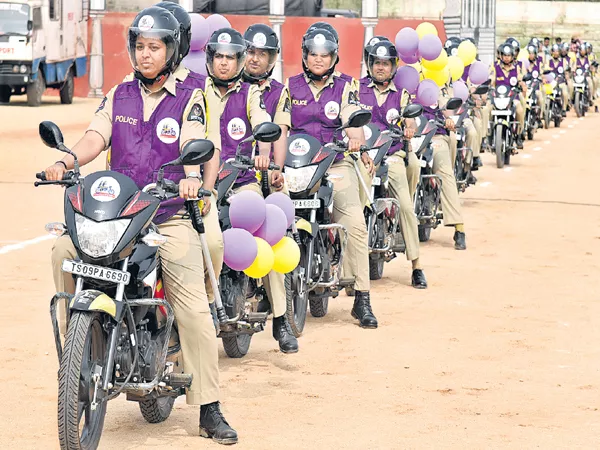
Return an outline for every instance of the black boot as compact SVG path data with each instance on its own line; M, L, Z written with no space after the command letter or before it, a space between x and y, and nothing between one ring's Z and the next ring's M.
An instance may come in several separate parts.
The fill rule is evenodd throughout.
M523 138L519 133L516 137L516 145L518 149L523 149L524 147Z
M427 287L427 283L423 270L419 269L415 269L412 273L411 281L412 287L416 288L417 289L426 289Z
M286 353L294 353L298 352L299 347L298 342L291 329L285 315L279 317L273 318L273 336L279 343L279 347L281 352Z
M460 250L466 250L466 236L464 232L455 231L454 235L455 249Z
M474 171L478 170L479 167L483 166L483 164L480 157L478 156L473 157L473 158L471 170Z
M372 311L370 300L370 295L368 291L356 291L354 304L351 313L354 318L358 319L362 328L377 328L378 324L377 320Z
M216 443L227 445L238 443L238 437L236 431L230 427L220 410L219 402L214 402L200 407L200 436L213 439Z

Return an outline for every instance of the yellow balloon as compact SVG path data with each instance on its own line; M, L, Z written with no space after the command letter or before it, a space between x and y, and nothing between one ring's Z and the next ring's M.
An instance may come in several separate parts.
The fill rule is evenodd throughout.
M431 34L435 34L433 35L438 36L438 32L435 26L432 24L428 22L423 22L417 26L416 31L419 37L420 38L421 38L426 35Z
M276 244L272 247L275 259L274 261L273 270L283 274L291 272L297 267L300 260L300 250L297 243L292 238L285 236Z
M475 60L477 52L477 49L473 43L469 41L464 41L459 44L457 55L463 62L466 67L471 64Z
M245 274L252 278L262 278L268 274L272 270L274 263L274 253L270 245L263 239L255 237L258 249L257 255L251 266L244 270Z
M431 70L424 68L424 75L425 79L431 79L440 87L444 86L449 80L450 74L448 67L446 66L443 70L437 71Z
M452 56L448 58L448 66L453 81L456 81L461 78L464 72L464 64L462 60L457 56Z
M439 71L443 69L448 63L448 57L446 52L443 48L440 54L435 60L429 61L422 58L422 66L429 70Z

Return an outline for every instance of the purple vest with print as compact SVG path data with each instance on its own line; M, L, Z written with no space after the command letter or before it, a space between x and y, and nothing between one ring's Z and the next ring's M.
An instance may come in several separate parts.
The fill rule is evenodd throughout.
M349 75L343 73L339 73L338 77L345 81L349 83L352 83L353 79L353 77Z
M590 69L589 68L589 60L587 56L582 60L581 61L580 57L577 57L576 62L576 68Z
M529 61L530 63L529 72L537 71L539 75L540 74L541 76L541 67L539 59L534 62L530 61Z
M556 60L553 58L549 60L549 65L552 70L555 74L555 75L559 75L564 74L564 59L560 58ZM560 71L559 73L559 68L563 68L562 74Z
M513 86L511 83L511 78L518 79L518 72L517 67L513 65L513 66L510 70L507 76L502 69L501 65L497 62L495 63L496 85L497 86L503 85L509 87L509 88ZM515 84L516 86L516 81Z
M266 110L270 115L272 120L274 120L276 112L277 107L283 90L285 86L281 83L274 79L270 79L270 86L262 91L262 97Z
M387 119L387 115L389 111L394 110L399 114L402 96L401 91L389 91L385 100L382 105L378 105L377 99L374 92L375 87L368 87L372 80L366 76L360 80L360 90L359 94L361 107L368 110L372 113L371 123L375 125L382 131L388 129L389 123ZM402 142L398 142L391 146L388 152L388 156L400 150L402 146Z
M247 83L241 83L240 89L230 93L220 119L221 149L221 159L224 161L234 157L239 143L241 141L252 135L252 127L249 120L247 107L250 85ZM254 171L242 171L236 181L236 185L249 183L256 180L256 176ZM252 156L252 143L248 142L242 146L241 153L246 156Z
M207 77L206 76L190 70L186 78L183 82L183 85L192 88L205 90L206 81Z
M150 117L148 123L143 120L143 103L138 80L119 84L115 92L113 103L111 150L111 169L132 178L140 190L148 184L155 182L158 171L161 165L180 157L180 143L179 138L184 110L192 95L194 89L177 84L175 96L168 94L163 98ZM179 211L184 204L184 200L179 198L162 202L154 218L154 223L158 224L163 223ZM164 177L177 183L186 176L182 166L165 167Z
M289 89L292 102L291 125L290 135L302 133L307 134L315 138L323 145L332 142L336 128L342 126L340 114L343 92L347 82L341 78L334 76L334 83L324 88L317 102L302 73L289 79ZM343 160L343 154L337 154L336 160ZM335 105L337 105L337 114L335 114ZM326 106L329 113L329 118L326 112Z
M431 108L433 107L427 106L423 106L423 115L429 120L435 120L436 118L439 114L435 114L439 111L439 107ZM447 129L443 127L438 127L436 133L436 135L444 135L448 137L449 133Z
M471 65L469 65L464 67L464 70L462 75L461 78L463 81L467 82L469 74L469 72Z

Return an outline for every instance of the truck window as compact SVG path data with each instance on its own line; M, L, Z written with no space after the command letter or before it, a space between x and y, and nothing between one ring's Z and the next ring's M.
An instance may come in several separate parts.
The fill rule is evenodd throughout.
M55 20L55 21L60 19L60 0L49 0L49 16L50 20Z
M34 8L33 11L32 15L33 23L33 30L38 30L42 28L42 21L41 8Z

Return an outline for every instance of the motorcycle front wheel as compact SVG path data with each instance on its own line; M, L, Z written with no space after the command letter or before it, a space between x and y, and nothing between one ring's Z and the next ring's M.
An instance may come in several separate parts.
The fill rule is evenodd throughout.
M308 306L308 293L306 288L302 294L299 292L301 284L300 281L301 274L300 269L305 267L306 262L305 254L306 248L300 245L300 261L297 267L292 272L285 275L286 307L286 313L289 324L295 337L301 336L305 325ZM305 279L308 277L305 272Z
M505 160L504 157L504 152L506 143L503 138L503 128L501 124L497 124L495 132L495 150L496 156L497 168L503 168Z
M69 323L59 370L58 405L58 431L61 450L91 450L97 448L101 437L106 412L107 402L101 402L93 411L91 404L94 398L95 384L92 378L98 367L102 368L106 365L108 337L104 330L101 313L95 313L74 311ZM96 391L96 401L101 401L103 390L99 387Z

